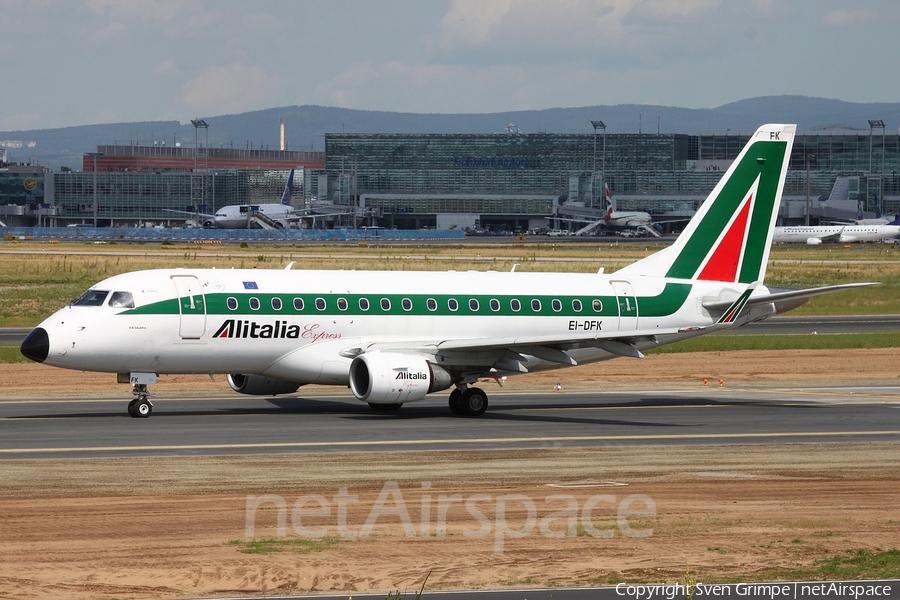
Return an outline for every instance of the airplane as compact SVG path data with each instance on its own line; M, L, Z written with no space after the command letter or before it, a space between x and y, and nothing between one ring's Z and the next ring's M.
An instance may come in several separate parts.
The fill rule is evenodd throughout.
M488 407L488 394L474 384L486 378L502 383L504 377L623 357L642 358L649 349L760 320L797 307L814 295L874 284L856 283L797 290L769 288L763 284L796 125L769 124L759 128L673 245L610 274L493 272L319 271L248 269L157 269L120 274L101 281L32 330L21 344L21 353L33 361L60 368L116 373L119 382L133 385L128 411L132 417L148 417L153 409L149 389L160 374L226 374L230 387L237 393L266 396L295 393L303 384L348 385L353 396L377 411L395 411L434 392L449 390L448 406L453 415L481 416Z
M604 190L607 207L607 211L604 218L605 224L610 227L623 228L650 228L653 219L649 213L642 211L617 211L615 203L610 193L608 186L604 183Z
M773 241L785 243L805 243L811 245L819 245L825 243L844 243L882 241L900 237L900 217L893 222L889 224L814 226L797 226L775 227Z
M234 229L245 229L250 228L254 217L262 214L261 220L265 220L270 227L278 229L288 228L292 222L296 222L299 218L291 205L294 171L292 168L283 192L280 202L254 205L228 205L211 214L173 210L168 211L177 213L204 217L202 224L203 228Z

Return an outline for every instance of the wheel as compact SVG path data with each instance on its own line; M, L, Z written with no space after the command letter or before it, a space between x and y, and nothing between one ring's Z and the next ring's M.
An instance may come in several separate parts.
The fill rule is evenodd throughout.
M488 398L484 391L479 388L467 388L461 395L459 402L460 408L465 415L470 416L480 416L486 411L488 404Z
M384 404L372 403L368 403L371 408L376 411L381 412L389 412L398 411L402 407L402 403Z
M132 416L138 418L146 418L150 416L152 412L152 405L148 399L138 399L133 401L132 401L134 405L132 409Z
M134 407L138 399L134 399L129 402L127 409L128 413L131 417L135 417Z
M460 405L460 399L462 395L462 391L458 388L456 388L450 393L448 402L450 410L453 415L462 415L463 413L462 409Z

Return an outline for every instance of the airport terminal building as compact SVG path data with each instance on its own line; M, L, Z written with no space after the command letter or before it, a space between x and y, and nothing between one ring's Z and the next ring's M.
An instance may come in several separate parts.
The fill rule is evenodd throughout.
M197 220L186 213L211 213L226 205L278 202L290 169L295 170L293 206L324 217L315 221L315 227L347 227L377 225L392 228L461 228L509 231L549 227L575 229L603 214L603 182L607 183L621 210L646 210L660 216L690 213L706 197L749 138L749 134L525 134L512 131L499 134L325 134L325 152L121 145L103 145L83 157L83 171L50 172L36 167L24 173L7 162L0 166L0 220L21 225L90 224L128 226L149 222L172 227ZM811 219L855 219L859 212L893 214L900 213L900 134L877 135L874 130L832 129L796 136L785 191L782 220L793 223L805 218L808 194Z

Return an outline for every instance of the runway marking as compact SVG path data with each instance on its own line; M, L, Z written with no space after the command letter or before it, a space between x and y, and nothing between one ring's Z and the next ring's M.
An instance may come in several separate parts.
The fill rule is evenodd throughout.
M881 430L875 431L786 432L769 433L671 434L646 435L572 436L435 439L403 440L339 441L305 442L276 442L221 444L120 446L18 448L14 449L5 448L0 450L0 454L95 452L136 451L207 450L227 450L273 448L302 448L388 446L467 444L505 444L527 442L565 442L708 439L747 439L803 437L856 436L867 436L900 435L900 430Z

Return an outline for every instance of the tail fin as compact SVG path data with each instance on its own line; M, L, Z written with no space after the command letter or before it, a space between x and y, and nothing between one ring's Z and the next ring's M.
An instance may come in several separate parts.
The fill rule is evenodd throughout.
M607 184L604 182L604 191L605 197L606 213L604 218L607 222L611 220L612 216L615 211L615 203L611 195Z
M795 133L796 125L768 124L757 130L672 246L628 266L618 272L624 274L744 283L763 281Z
M290 205L291 203L292 191L293 185L294 169L292 169L289 175L289 177L282 195L280 203L283 205Z

